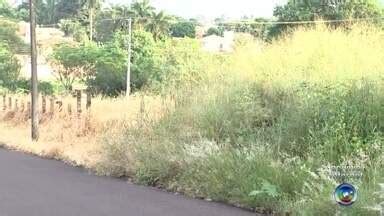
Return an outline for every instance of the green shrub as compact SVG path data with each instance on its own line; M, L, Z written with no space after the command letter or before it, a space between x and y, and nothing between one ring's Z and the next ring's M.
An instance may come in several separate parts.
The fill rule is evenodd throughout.
M10 90L14 92L23 93L29 93L31 88L31 84L30 80L24 79L20 79L15 82L13 87L8 90ZM54 93L58 93L55 90L54 84L50 82L43 81L39 81L38 87L41 94L48 95L53 95Z
M87 36L85 28L82 26L80 22L76 20L66 19L61 19L59 23L60 30L62 30L63 31L65 36L67 37L69 36L73 36L76 41L81 42L87 40Z
M8 88L13 88L17 79L18 79L20 73L20 69L21 67L17 59L14 55L8 48L8 47L3 44L0 41L0 86L2 86Z

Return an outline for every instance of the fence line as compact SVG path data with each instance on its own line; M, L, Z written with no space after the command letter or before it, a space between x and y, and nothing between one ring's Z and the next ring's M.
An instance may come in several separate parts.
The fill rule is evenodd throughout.
M43 116L48 114L52 116L59 113L65 113L70 116L73 114L72 103L70 102L67 103L66 110L64 106L67 101L62 100L58 97L54 96L39 95L40 102L41 108L40 112ZM28 113L28 118L31 118L31 103L29 100L25 100L29 95L24 95L2 94L2 107L0 110L5 113L9 112L22 113ZM83 91L79 90L76 90L76 97L73 99L76 100L76 113L78 118L81 118L83 111L82 107L82 103ZM88 90L85 95L86 95L86 105L85 103L86 114L90 114L91 107L92 103L92 95ZM49 102L49 113L47 110L48 100ZM25 106L25 101L28 103Z

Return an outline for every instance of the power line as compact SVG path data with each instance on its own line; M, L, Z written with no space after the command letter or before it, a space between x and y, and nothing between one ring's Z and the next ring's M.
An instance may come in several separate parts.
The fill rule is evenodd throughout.
M326 23L332 23L351 22L366 21L383 20L384 18L384 17L378 17L374 18L353 18L349 19L329 20L320 20L300 21L267 21L263 22L257 21L246 21L226 22L220 22L217 24L250 24L267 25L276 24L274 25L280 24L278 25L285 24L307 24Z
M228 22L216 22L215 24L219 25L222 24L252 24L263 25L280 24L278 25L285 24L306 24L327 23L334 23L349 22L368 21L383 20L384 18L384 17L373 17L369 18L352 18L348 19L328 20L319 20L297 21L265 21L263 22L251 20L230 21ZM132 19L133 21L137 20L138 21L159 20L151 17L145 18L127 18L123 17L121 18L117 18L101 19L97 21L118 21ZM186 20L188 21L168 21L171 23L189 22L193 23L196 21L190 21Z

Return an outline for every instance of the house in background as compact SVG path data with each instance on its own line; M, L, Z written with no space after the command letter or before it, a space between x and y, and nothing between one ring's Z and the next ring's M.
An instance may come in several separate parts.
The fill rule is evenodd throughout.
M218 53L219 52L232 52L234 49L234 32L232 31L225 31L223 37L215 35L213 35L207 36L201 39L202 43L202 46L205 51Z

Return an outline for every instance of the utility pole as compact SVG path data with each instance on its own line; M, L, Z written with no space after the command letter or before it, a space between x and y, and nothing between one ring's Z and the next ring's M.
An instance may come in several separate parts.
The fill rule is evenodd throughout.
M39 138L38 121L38 88L37 65L37 56L36 33L36 18L35 1L37 0L29 0L30 12L30 27L31 49L31 102L32 100L31 109L31 130L32 140L36 142Z
M129 97L131 92L131 86L130 88L131 80L131 52L132 34L132 18L129 18L128 21L128 34L127 47L128 51L127 72L127 81L126 86L127 84L126 92L126 96Z

